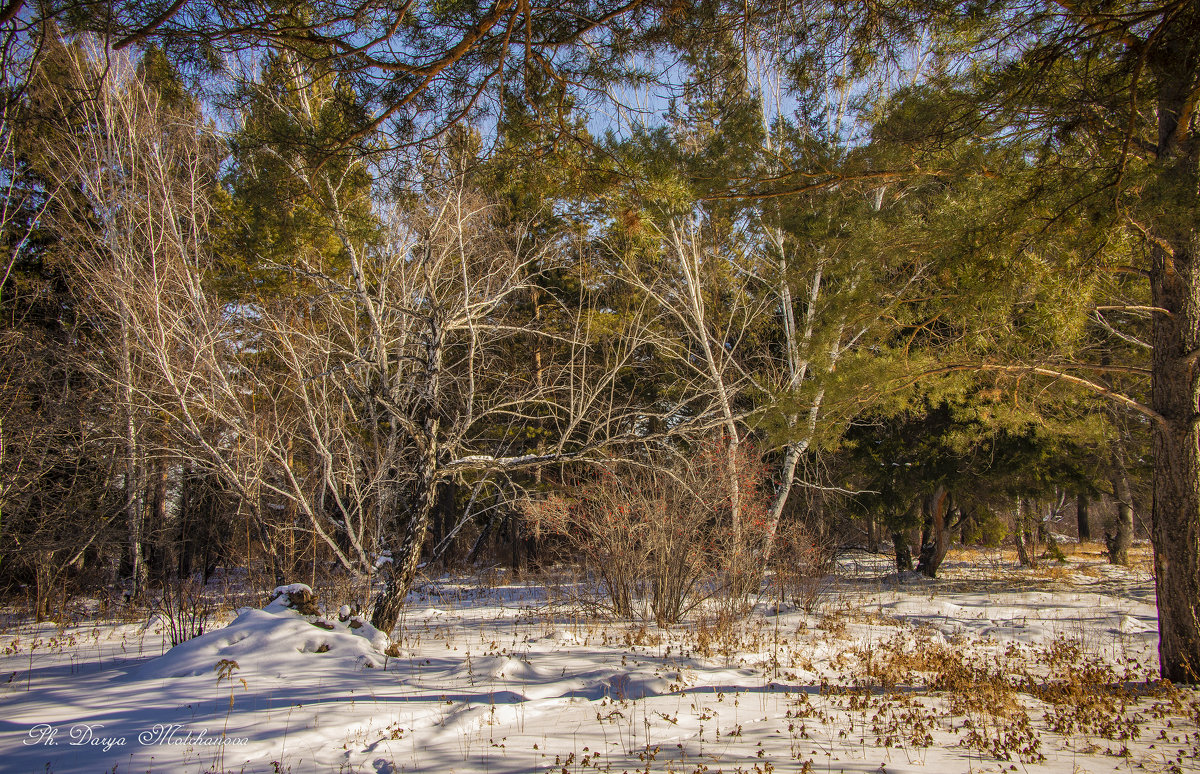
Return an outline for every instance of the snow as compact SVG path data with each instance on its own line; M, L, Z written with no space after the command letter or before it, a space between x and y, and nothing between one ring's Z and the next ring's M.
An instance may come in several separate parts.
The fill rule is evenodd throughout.
M272 597L276 599L283 596L302 592L306 592L311 595L313 590L309 585L302 583L292 583L292 584L277 586L272 593Z
M467 455L452 460L447 463L446 468L463 467L468 467L476 465L494 465L508 467L517 467L531 463L544 460L545 456L532 454L504 457L481 454Z
M0 636L0 743L2 771L488 772L675 771L797 771L896 772L1031 772L1200 771L1194 756L1200 746L1195 693L1183 692L1179 711L1156 715L1149 695L1139 705L1141 736L1115 743L1094 733L1057 734L1047 726L1048 705L1030 699L1029 719L1037 727L1044 761L1002 760L963 744L962 720L944 710L930 729L930 745L899 732L891 747L875 744L883 726L908 727L899 706L946 703L935 691L843 693L864 686L863 654L921 653L940 648L1008 662L1070 643L1081 655L1141 674L1153 670L1157 641L1152 580L1142 571L1095 569L1046 579L998 562L948 561L944 580L908 583L866 555L857 556L811 612L764 599L750 618L732 628L720 628L714 611L667 630L637 622L601 620L585 609L551 602L564 596L530 584L479 586L472 580L440 578L415 590L392 643L344 605L333 621L287 609L285 593L308 589L301 584L278 588L267 608L237 610L226 625L168 650L153 626L113 623L70 626L28 625ZM851 701L872 701L869 710L855 710Z
M180 644L161 656L134 670L143 678L174 678L212 675L216 664L223 660L238 662L238 677L269 677L281 680L313 668L310 659L302 657L306 654L323 654L320 667L334 673L381 667L384 656L371 641L343 625L327 630L311 623L292 611L243 610L227 627Z

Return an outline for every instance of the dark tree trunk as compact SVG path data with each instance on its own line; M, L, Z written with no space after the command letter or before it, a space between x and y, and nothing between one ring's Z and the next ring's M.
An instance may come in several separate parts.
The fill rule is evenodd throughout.
M414 417L421 432L415 464L413 490L410 495L408 519L402 540L397 547L389 542L392 553L392 564L384 587L375 598L371 624L389 636L397 625L406 597L412 586L429 533L438 494L439 466L445 461L440 455L445 453L439 446L441 438L441 422L438 415L441 397L440 384L445 342L441 316L435 306L427 319L428 335L424 345L425 354L421 392L421 406ZM365 292L360 285L359 292Z
M921 549L917 571L931 578L936 577L936 573L948 550L949 544L949 537L946 518L950 497L944 486L939 485L933 495L926 499L923 508L926 512L926 533Z
M509 530L509 538L511 553L511 569L514 576L519 577L523 569L522 542L520 516L518 512L514 510L509 512L507 519Z
M1077 520L1077 534L1079 542L1090 541L1091 537L1089 516L1090 498L1087 493L1082 491L1077 494Z
M149 570L157 579L164 580L172 563L169 555L171 550L167 527L168 516L167 512L168 464L166 458L158 457L152 464L148 495L149 507L148 511L149 527L146 544L149 551L148 562Z
M901 531L897 530L892 532L892 538L894 549L897 571L902 572L912 571L913 567L913 563L911 551L907 536Z
M432 498L427 489L416 498L415 507L399 546L393 550L392 568L384 587L376 598L371 621L373 626L390 635L397 625L404 602L415 578L424 544L428 535L432 512Z
M1119 453L1115 458L1112 473L1112 484L1114 497L1117 507L1117 518L1112 532L1106 531L1105 540L1110 564L1127 565L1129 561L1128 553L1133 540L1133 517L1132 498L1127 473Z
M493 506L487 521L476 540L466 559L467 564L474 564L487 543L496 522L499 518L498 514L499 508L499 495L497 495L496 502Z
M194 557L196 546L196 542L194 534L193 515L197 498L194 493L195 482L191 465L185 465L181 474L181 488L179 510L179 529L176 544L178 561L177 566L177 577L181 579L190 577L193 571Z

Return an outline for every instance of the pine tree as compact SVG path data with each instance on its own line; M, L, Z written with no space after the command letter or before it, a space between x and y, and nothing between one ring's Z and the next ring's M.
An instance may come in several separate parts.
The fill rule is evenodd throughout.
M1084 386L1147 418L1152 435L1155 476L1152 526L1160 620L1160 663L1164 678L1194 683L1200 661L1200 431L1196 422L1200 377L1192 365L1200 344L1200 281L1196 268L1200 146L1195 135L1195 84L1200 74L1200 51L1194 34L1200 11L1194 4L1081 3L1068 5L1014 2L1000 3L987 15L938 4L929 6L943 59L964 66L943 68L909 93L920 110L897 137L915 151L909 158L918 163L962 138L975 137L1010 160L1006 165L957 166L967 184L977 186L971 222L982 226L965 246L976 289L985 276L1053 277L1072 294L1100 302L1092 309L1051 292L1029 304L1017 333L1058 331L1073 339L1095 308L1114 329L1122 311L1136 332L1148 318L1149 384L1127 393L1109 377L1140 374L1138 362L1030 362L1022 351L989 351L990 369L1055 378ZM1100 275L1125 271L1145 280L1131 303L1109 303L1093 293ZM998 294L974 291L968 296L984 303ZM1053 347L1070 343L1051 332Z

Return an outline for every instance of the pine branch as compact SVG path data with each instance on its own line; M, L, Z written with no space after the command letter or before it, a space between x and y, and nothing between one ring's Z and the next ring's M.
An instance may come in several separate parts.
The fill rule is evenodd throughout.
M1170 429L1166 419L1151 407L1124 394L1092 380L1060 370L1038 366L992 364L988 363L959 363L928 370L918 375L917 380L926 377L965 371L1031 374L1053 378L1081 387L1109 399L1118 404L1142 414L1166 430Z

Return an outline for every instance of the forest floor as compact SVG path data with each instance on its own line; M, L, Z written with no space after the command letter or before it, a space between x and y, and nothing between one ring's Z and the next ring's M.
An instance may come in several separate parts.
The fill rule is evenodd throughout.
M1157 683L1154 591L1144 547L1131 568L1109 567L1096 546L1068 546L1067 562L1044 561L1038 570L1019 569L1009 551L954 551L936 581L893 573L884 558L855 553L842 559L837 574L799 594L802 606L762 600L748 618L729 624L715 607L671 628L602 619L570 600L569 586L444 578L427 580L413 593L389 656L367 627L323 629L278 604L228 615L207 633L169 651L163 621L86 620L60 626L11 620L0 634L0 771L9 772L689 772L1200 772L1200 692Z

